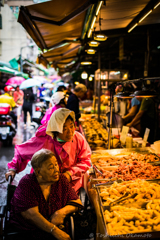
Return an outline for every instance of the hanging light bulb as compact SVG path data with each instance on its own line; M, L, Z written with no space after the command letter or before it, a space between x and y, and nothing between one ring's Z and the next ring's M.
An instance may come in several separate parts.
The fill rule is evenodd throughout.
M91 65L92 63L93 62L84 61L80 63L82 64L80 65Z
M103 34L98 34L94 36L94 39L98 41L106 41L107 40L107 36Z
M99 23L100 33L95 35L94 38L94 40L101 41L106 41L107 40L107 36L101 33L101 17L99 17Z
M88 77L88 76L87 72L83 71L85 72L82 72L81 77L83 79L87 79Z
M89 46L94 47L98 47L98 46L100 43L96 41L93 40L89 42Z
M93 49L88 49L86 50L87 54L95 54L96 51Z
M89 78L89 81L92 81L93 79L91 75Z

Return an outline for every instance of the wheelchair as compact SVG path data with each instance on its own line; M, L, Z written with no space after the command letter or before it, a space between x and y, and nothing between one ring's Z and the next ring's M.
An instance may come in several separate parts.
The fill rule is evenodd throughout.
M12 182L12 178L13 177L9 176L8 181L7 194L7 198L6 205L4 206L0 206L0 240L20 240L31 239L29 235L28 231L20 230L15 228L15 226L10 225L9 221L10 217L10 210L11 206L10 203L15 191L16 187L16 186L11 184ZM66 223L67 221L67 232L70 236L72 240L79 240L83 238L76 238L78 237L76 236L80 234L75 232L78 230L75 218L76 214L74 213L73 213L66 217L66 218L64 222ZM82 189L84 188L80 189L80 199L82 199L84 203L84 208L86 212L89 207L90 209L90 203L86 193L84 189ZM78 217L78 224L82 222L82 223L87 221L84 218L83 214L80 213ZM96 239L92 237L91 240ZM88 239L88 237L85 238ZM79 218L80 215L80 220ZM25 235L25 239L24 237Z

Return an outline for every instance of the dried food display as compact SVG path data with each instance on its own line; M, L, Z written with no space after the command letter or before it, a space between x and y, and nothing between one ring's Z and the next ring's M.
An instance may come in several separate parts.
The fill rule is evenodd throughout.
M94 149L97 147L105 147L105 146L108 141L108 133L106 129L104 129L103 125L96 120L94 119L89 119L91 120L87 120L82 123L82 126L85 133L86 138L91 148Z
M109 235L118 235L147 232L160 231L160 185L157 183L148 182L144 180L138 180L119 183L115 182L114 184L109 187L104 187L99 189L100 193L99 194L102 200L103 205L103 209L104 220L106 224L107 231ZM130 198L122 202L116 203L117 199L122 198L127 191L131 197L135 193L135 198ZM110 209L105 210L106 206L110 206ZM115 205L113 204L115 200Z
M152 153L146 154L142 154L135 152L128 152L124 153L126 152L119 154L118 154L114 156L112 155L107 154L105 155L97 154L93 154L91 158L92 162L92 163L97 164L101 166L102 164L102 166L106 163L107 165L110 164L110 166L115 165L119 165L120 163L124 163L128 164L134 161L139 161L147 163L154 163L160 161L159 157L156 154Z
M147 163L140 162L136 161L133 161L133 162L128 165L129 164L124 164L122 163L118 166L117 166L115 170L112 171L106 170L105 166L98 169L103 173L103 178L112 178L116 177L117 179L121 179L125 181L132 180L134 180L138 178L141 179L154 179L159 178L160 174L160 167L158 166L152 166L151 164ZM97 173L97 178L102 178L102 176Z

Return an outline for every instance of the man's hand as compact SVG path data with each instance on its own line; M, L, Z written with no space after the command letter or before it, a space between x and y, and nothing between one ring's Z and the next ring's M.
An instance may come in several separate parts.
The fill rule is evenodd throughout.
M14 178L16 173L14 173L16 172L11 170L9 171L5 174L6 180L8 180L8 178L11 174L12 178Z
M71 182L71 178L69 174L66 172L62 174L66 176L65 177L69 180L67 181Z
M64 219L66 216L66 215L63 210L64 209L59 209L61 210L57 210L51 217L51 223L56 224L54 225L59 225L63 224L64 220Z
M68 234L61 230L57 228L56 229L56 230L52 232L52 234L56 239L61 240L71 240L70 236Z

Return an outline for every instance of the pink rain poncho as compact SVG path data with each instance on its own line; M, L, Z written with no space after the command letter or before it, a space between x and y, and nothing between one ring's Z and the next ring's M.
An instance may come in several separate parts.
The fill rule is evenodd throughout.
M55 106L48 109L45 114L41 121L41 124L47 123L49 120L53 112L58 109L62 107L61 106L57 104L56 106L55 104Z
M15 152L14 157L11 162L8 163L8 168L16 170L16 174L24 170L27 164L31 159L34 153L43 148L48 149L54 152L56 156L60 169L61 173L68 171L72 174L71 175L72 180L71 183L76 192L83 184L83 179L82 177L89 168L91 164L90 158L91 156L91 151L89 146L86 140L80 133L76 132L75 133L71 142L66 142L63 144L59 143L54 137L54 139L50 136L46 134L46 125L44 124L38 129L40 130L36 132L35 136L30 139L26 142L20 145L15 145ZM30 171L33 172L33 170Z

